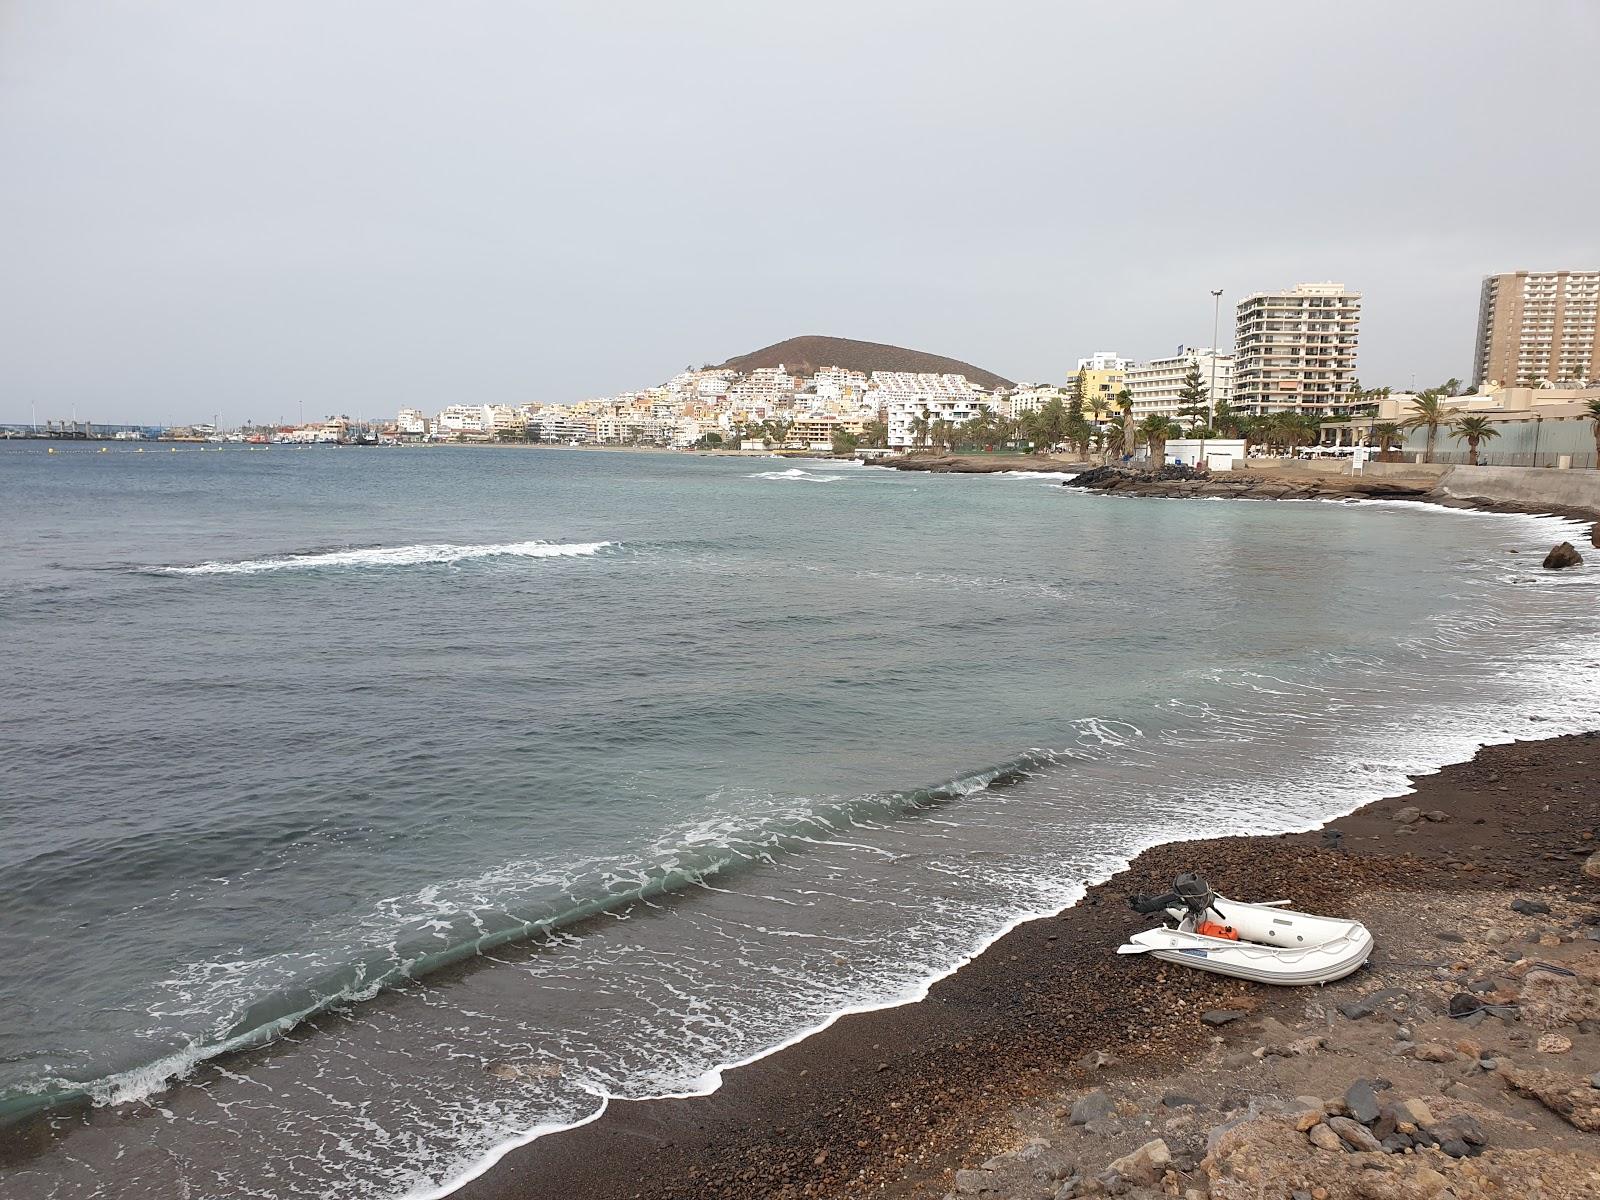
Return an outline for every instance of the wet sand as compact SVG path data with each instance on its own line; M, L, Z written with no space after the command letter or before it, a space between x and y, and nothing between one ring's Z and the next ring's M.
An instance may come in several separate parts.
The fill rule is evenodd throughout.
M596 1122L522 1146L456 1194L468 1200L748 1197L943 1196L951 1190L955 1172L1014 1139L1017 1111L1058 1107L1086 1089L1114 1079L1130 1085L1186 1070L1216 1048L1216 1031L1198 1019L1206 1009L1243 1005L1259 1018L1300 1019L1308 990L1269 988L1114 955L1125 935L1152 923L1127 908L1127 894L1161 889L1182 869L1200 869L1224 895L1291 900L1297 908L1359 918L1384 931L1400 930L1438 897L1544 887L1600 898L1600 886L1581 873L1600 823L1600 734L1487 748L1473 760L1415 780L1415 793L1374 803L1313 833L1256 838L1236 837L1155 847L1060 915L1020 926L915 1004L845 1018L800 1043L726 1075L721 1089L707 1098L614 1103ZM1371 988L1370 968L1318 993L1330 1005ZM1449 820L1397 823L1393 814L1405 805L1447 813ZM1437 946L1396 946L1392 933L1373 959L1438 950Z

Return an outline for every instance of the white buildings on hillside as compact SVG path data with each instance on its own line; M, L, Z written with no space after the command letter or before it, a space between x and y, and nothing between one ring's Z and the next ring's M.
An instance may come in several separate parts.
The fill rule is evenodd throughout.
M1232 404L1234 363L1232 354L1190 347L1176 355L1135 364L1127 369L1126 385L1133 402L1133 414L1137 421L1155 413L1176 418L1183 405L1180 394L1191 366L1198 369L1202 385L1208 390L1207 405L1213 407L1222 400ZM1214 377L1216 390L1211 390Z
M869 405L884 412L888 430L887 443L890 448L910 448L917 445L916 422L926 414L930 422L946 421L961 425L978 415L981 406L992 407L987 392L961 375L900 372L873 372L866 396Z
M730 402L737 407L764 407L771 408L788 407L792 405L797 381L780 365L774 368L756 368L730 388L728 394Z

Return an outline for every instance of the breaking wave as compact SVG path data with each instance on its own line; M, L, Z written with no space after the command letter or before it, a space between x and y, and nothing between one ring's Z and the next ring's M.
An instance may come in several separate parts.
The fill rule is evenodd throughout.
M746 478L780 481L797 481L821 483L832 483L843 479L843 475L830 475L811 472L800 468L792 468L784 471L770 471L751 474Z
M289 570L310 570L326 568L374 568L456 563L471 560L501 557L542 558L591 556L615 544L608 541L581 543L550 543L539 540L487 545L463 545L438 543L314 552L232 562L210 561L196 565L156 567L151 573L177 576L246 575Z

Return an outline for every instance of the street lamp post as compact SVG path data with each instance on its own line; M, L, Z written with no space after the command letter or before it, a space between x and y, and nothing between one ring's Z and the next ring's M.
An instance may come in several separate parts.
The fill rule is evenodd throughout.
M1210 349L1211 361L1211 377L1207 400L1207 417L1202 432L1199 457L1197 467L1207 462L1205 449L1206 433L1214 419L1216 400L1215 396L1216 388L1217 347L1220 324L1220 300L1223 293L1223 289L1215 289L1211 291L1214 300L1214 321L1212 345Z

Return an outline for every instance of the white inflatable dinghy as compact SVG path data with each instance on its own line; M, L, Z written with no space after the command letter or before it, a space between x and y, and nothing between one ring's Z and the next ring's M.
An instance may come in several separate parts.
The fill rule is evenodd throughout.
M1174 923L1135 934L1117 950L1119 954L1150 954L1162 960L1261 983L1284 985L1326 984L1351 974L1366 961L1375 945L1371 933L1359 922L1298 912L1286 908L1287 901L1252 904L1218 897L1200 877L1188 873L1178 878L1175 892L1161 897L1134 899L1134 907L1143 912L1164 911Z

